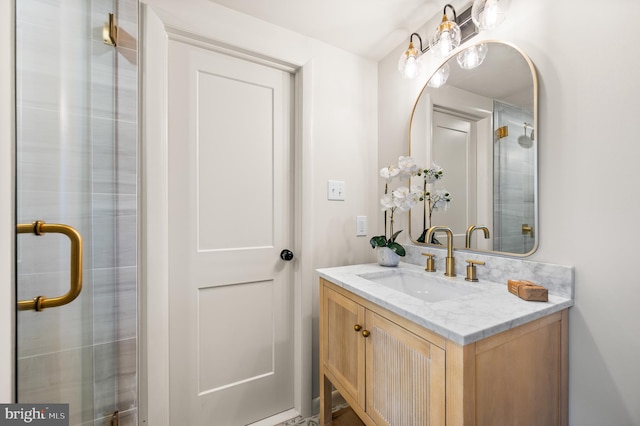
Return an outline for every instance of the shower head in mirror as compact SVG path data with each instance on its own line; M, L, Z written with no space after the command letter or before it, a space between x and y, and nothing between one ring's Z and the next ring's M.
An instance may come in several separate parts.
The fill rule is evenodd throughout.
M522 147L526 149L530 149L533 145L534 135L534 130L532 125L528 123L524 122L524 134L518 137L518 144ZM531 136L527 136L527 128L531 127Z

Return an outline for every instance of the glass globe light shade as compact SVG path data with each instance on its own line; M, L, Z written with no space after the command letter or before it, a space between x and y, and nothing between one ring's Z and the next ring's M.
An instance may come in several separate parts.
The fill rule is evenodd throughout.
M407 79L411 79L415 78L418 74L420 70L422 62L421 52L415 48L411 41L407 50L403 52L399 59L398 64L398 68L403 78Z
M443 18L441 23L436 30L430 41L430 47L436 56L442 58L446 57L449 53L459 46L461 39L461 31L459 26L453 21L448 20L447 16L443 14Z
M482 64L486 56L488 51L488 47L485 43L481 43L473 46L468 47L458 54L456 58L459 65L462 69L470 70L475 68Z
M502 23L506 19L508 10L510 5L510 0L474 0L472 7L472 19L476 26L481 30L490 30L494 29Z
M430 79L427 86L434 88L439 88L445 84L449 76L450 69L448 64L443 65Z

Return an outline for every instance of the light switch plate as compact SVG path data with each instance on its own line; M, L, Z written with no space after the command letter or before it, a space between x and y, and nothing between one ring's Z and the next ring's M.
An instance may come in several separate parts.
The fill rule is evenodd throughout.
M341 201L345 200L345 181L340 181L328 180L327 195L328 200Z

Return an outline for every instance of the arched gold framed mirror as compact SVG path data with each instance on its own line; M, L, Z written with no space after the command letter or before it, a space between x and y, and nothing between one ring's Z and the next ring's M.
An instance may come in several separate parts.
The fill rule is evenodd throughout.
M424 230L431 226L448 226L453 230L454 248L491 252L515 256L528 256L536 250L538 245L538 164L539 128L537 112L538 98L538 86L536 70L530 58L516 46L500 41L483 41L471 45L445 60L432 76L419 95L412 111L409 130L409 152L418 164L430 168L436 165L443 170L443 178L427 185L422 177L413 178L411 185L420 185L429 194L421 205L413 208L409 215L409 233L412 243L424 244ZM469 55L477 55L479 46L486 51L486 55L473 69L469 69ZM438 194L446 190L452 200L447 203L436 203ZM471 226L485 226L488 230L488 239L485 232L469 232ZM438 240L444 244L446 237L437 236ZM449 74L442 85L443 74Z

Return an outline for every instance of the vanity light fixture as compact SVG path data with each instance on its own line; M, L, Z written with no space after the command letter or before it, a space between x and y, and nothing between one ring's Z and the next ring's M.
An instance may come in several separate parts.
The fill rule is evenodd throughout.
M510 5L510 0L474 0L472 7L472 19L476 26L481 30L490 30L494 29L504 21Z
M423 50L421 37L416 33L412 33L410 37L410 42L406 51L401 56L398 63L398 68L403 78L412 79L418 75L422 64L422 53L428 49ZM420 48L419 50L414 47L413 40L413 36L416 36L420 43Z
M442 20L433 35L430 41L430 47L438 57L443 58L460 45L461 39L461 30L457 23L457 16L455 10L452 5L446 4L444 8ZM453 12L453 20L450 20L447 15L447 7Z
M420 73L423 63L423 54L430 50L434 50L439 55L446 56L461 43L474 36L478 31L471 18L471 5L458 15L453 7L448 3L444 8L443 17L442 21L439 25L429 45L423 47L422 39L419 34L414 32L410 35L410 39L408 47L400 56L398 64L398 68L403 78L410 79L414 78ZM453 22L447 16L447 8L450 8L453 13ZM419 47L414 46L414 41L417 37ZM447 53L442 54L443 49ZM446 30L447 34L442 33Z

